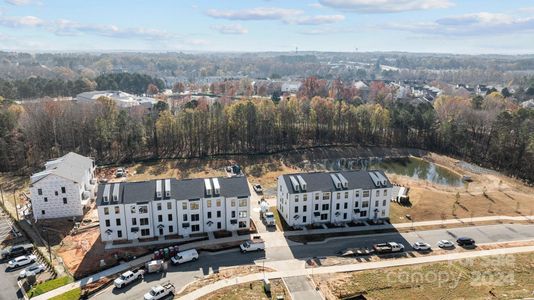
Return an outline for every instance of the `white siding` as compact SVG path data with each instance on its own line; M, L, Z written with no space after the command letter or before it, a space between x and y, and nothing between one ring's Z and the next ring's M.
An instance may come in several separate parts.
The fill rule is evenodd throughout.
M83 216L83 207L81 203L83 190L81 185L55 175L51 174L33 184L30 188L30 192L33 212L35 220L78 216ZM38 191L40 188L43 195L39 195ZM65 194L62 190L63 186L65 189ZM66 199L66 204L64 203L64 199Z

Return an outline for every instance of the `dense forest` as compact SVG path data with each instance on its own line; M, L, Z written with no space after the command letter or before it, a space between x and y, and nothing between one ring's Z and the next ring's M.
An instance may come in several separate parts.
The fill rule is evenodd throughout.
M213 155L266 153L305 147L336 145L355 145L420 148L458 157L520 177L534 182L534 110L522 109L508 99L496 92L484 97L441 96L432 104L422 102L417 104L396 101L383 92L373 94L369 103L339 99L337 91L325 91L326 97L312 96L304 89L298 96L280 101L249 99L216 102L210 105L206 100L171 112L168 105L162 104L150 112L138 107L128 110L119 110L110 99L102 98L95 104L83 104L67 102L45 102L20 105L4 100L0 110L0 171L28 172L40 167L44 160L72 151L95 157L98 163L126 162L139 159L205 157Z

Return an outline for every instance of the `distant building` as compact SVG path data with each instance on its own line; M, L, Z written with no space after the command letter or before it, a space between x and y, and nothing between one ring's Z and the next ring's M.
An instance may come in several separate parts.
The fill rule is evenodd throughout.
M153 98L141 96L136 96L125 92L119 91L93 91L81 93L76 96L75 100L79 102L94 103L99 97L107 97L113 100L119 108L129 108L141 105L147 108L151 109L157 102L157 100Z
M530 100L522 102L521 105L522 108L530 109L534 109L534 99L530 99Z
M111 242L119 240L133 240L158 237L162 239L167 236L186 237L195 234L225 230L229 231L246 230L250 228L250 194L247 179L243 177L221 178L192 179L178 180L174 178L139 182L129 182L102 184L98 186L97 207L100 225L101 238L102 242Z
M300 88L302 84L301 82L296 82L284 82L281 87L281 92L284 93L297 93Z
M90 199L95 196L96 186L96 180L94 176L95 165L93 160L75 153L71 152L64 156L54 160L49 161L45 163L45 170L31 175L30 196L34 219L37 220L44 219L83 216L83 206L89 203Z
M328 172L306 173L283 175L278 178L278 189L277 208L280 214L290 226L300 226L325 223L343 224L355 221L374 220L384 219L389 217L390 200L392 196L392 185L386 176L382 171L341 171L339 172Z

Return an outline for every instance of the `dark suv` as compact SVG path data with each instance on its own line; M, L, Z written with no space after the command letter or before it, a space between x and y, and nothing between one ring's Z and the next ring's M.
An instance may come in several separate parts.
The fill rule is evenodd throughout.
M472 238L466 237L461 237L457 239L457 243L459 246L466 247L473 247L475 246L475 242Z

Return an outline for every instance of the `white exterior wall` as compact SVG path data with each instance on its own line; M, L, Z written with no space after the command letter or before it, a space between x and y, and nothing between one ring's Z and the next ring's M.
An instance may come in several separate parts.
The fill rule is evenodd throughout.
M354 190L340 190L332 193L332 201L331 214L330 218L332 223L346 223L352 221L352 215L351 210L352 212L353 204ZM339 194L339 199L337 198Z
M127 238L130 240L137 239L150 238L154 236L154 221L152 217L152 208L149 202L145 202L141 203L124 204L125 210L126 222L128 230ZM148 223L141 226L141 219L148 219ZM142 230L146 230L149 229L148 235L142 235ZM144 208L146 208L146 213L139 211L144 211ZM135 228L138 230L131 231ZM135 226L133 223L135 218Z
M83 216L83 207L81 203L81 198L83 190L81 185L61 177L51 174L36 182L30 187L30 192L33 212L35 220L66 217ZM67 204L64 205L63 198L67 198ZM42 195L37 194L40 188L42 191ZM62 187L65 187L65 193L62 193Z
M100 226L100 232L102 241L106 242L116 240L123 240L128 238L128 234L126 224L125 212L124 205L120 204L113 205L99 206L97 209L99 218ZM119 226L117 226L116 222L117 218L121 220ZM109 221L110 226L106 226L106 220L110 220ZM119 237L119 230L121 234L122 232L122 237ZM118 208L118 212L117 214L116 208ZM108 230L112 231L107 232Z
M225 216L226 208L225 206L226 202L223 197L215 197L211 198L206 198L202 200L203 210L203 220L204 230L207 232L212 232L222 230L226 230L226 223ZM220 216L217 217L218 212Z
M230 197L225 199L225 203L226 225L226 230L231 231L235 231L239 229L238 226L239 225L238 220L238 199L235 197ZM235 224L232 224L232 220L235 220Z
M390 198L391 200L392 188L381 188L379 189L375 189L371 190L371 197L369 215L369 219L373 220L376 219L381 219L385 218L389 216ZM375 215L375 209L376 211L376 218Z
M178 234L177 227L176 200L168 199L162 199L164 200L151 201L152 210L152 216L154 232L154 236L161 236ZM170 214L170 220L168 219ZM160 219L160 215L161 217L161 222ZM169 230L172 229L172 232Z
M282 176L279 176L278 181L278 186L277 209L279 213L286 221L289 220L289 207L288 192L288 188L285 183L285 182L282 178Z
M250 197L247 197L243 198L237 198L238 216L238 228L242 230L250 227Z

